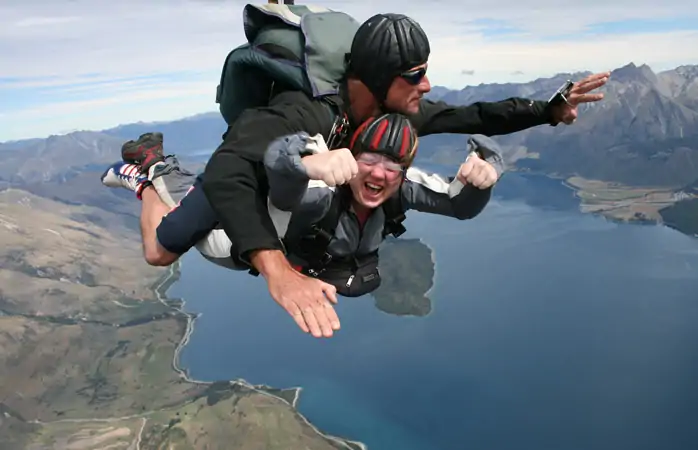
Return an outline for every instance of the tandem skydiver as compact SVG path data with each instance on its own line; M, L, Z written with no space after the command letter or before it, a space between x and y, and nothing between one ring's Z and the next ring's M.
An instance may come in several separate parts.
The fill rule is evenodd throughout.
M477 216L489 201L492 188L504 170L500 150L494 141L484 136L472 136L468 143L468 156L452 180L411 166L418 148L418 137L409 120L401 114L393 113L367 119L352 135L348 148L329 150L322 135L311 136L304 132L281 137L271 143L264 157L264 165L269 182L269 211L279 236L283 238L290 264L300 273L318 278L335 288L327 291L326 319L339 323L330 302L337 302L335 292L350 298L374 292L380 285L378 247L396 224L392 221L411 209L465 220ZM151 164L146 175L139 165L120 161L109 167L102 176L102 184L111 187L123 187L134 191L142 202L141 227L145 259L150 263L173 262L194 246L207 260L234 270L248 270L244 264L236 263L231 256L232 242L218 224L217 218L201 188L201 178L181 168L174 155ZM162 133L146 133L137 141L124 144L125 154L131 147L147 146L153 154L162 155ZM297 322L310 321L309 328L320 328L320 321L301 317L301 311L292 313Z
M563 95L553 96L549 101L538 101L522 98L511 98L498 102L479 102L466 106L454 106L421 98L431 87L426 75L430 50L427 36L417 22L401 14L377 14L362 24L354 35L340 92L322 99L312 98L300 91L282 91L271 98L267 106L246 110L226 131L222 143L209 160L202 178L201 187L215 214L215 220L230 238L235 262L260 273L265 278L271 297L295 318L300 327L316 336L330 336L339 325L337 321L329 323L326 313L327 297L334 299L334 287L313 276L307 276L293 268L286 257L284 247L267 207L268 180L263 160L270 143L280 137L306 132L309 136L322 135L331 149L348 148L348 139L359 124L384 112L406 113L418 136L441 133L482 134L488 136L511 133L540 125L572 124L577 116L577 104L602 100L603 94L590 92L604 85L610 74L606 72L593 75L568 86ZM142 173L148 173L149 165L164 158L154 153L158 146L134 145L124 151L123 161L141 164ZM327 114L327 101L342 105L346 133L337 142L333 142L336 123ZM146 249L146 258L151 264L166 265L176 260L177 254L159 254ZM154 215L157 224L165 213L173 221L181 212L165 209ZM145 230L154 230L157 226L148 226Z

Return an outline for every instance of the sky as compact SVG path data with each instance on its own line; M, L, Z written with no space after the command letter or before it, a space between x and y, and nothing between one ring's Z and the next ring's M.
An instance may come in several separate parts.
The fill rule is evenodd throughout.
M217 109L215 93L224 59L230 50L244 42L241 13L246 2L221 0L0 0L0 141L62 134L78 129L100 130L127 123L171 120ZM649 65L655 72L698 62L698 0L587 0L580 2L541 0L432 0L420 2L412 0L317 0L311 4L347 12L360 22L379 12L401 12L419 21L429 37L432 51L429 64L430 83L456 89L481 83L524 82L562 72L612 70L632 62Z

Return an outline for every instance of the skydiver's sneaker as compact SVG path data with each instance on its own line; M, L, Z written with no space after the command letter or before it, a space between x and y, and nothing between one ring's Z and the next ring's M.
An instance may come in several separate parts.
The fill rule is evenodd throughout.
M122 162L118 162L113 164L102 174L101 179L102 184L109 187L121 187L135 192L140 200L142 191L150 182L147 176L141 172L141 167L136 164L131 164Z
M195 181L196 175L181 167L176 157L172 155L167 155L162 162L157 162L149 168L147 177L149 181L158 193L163 202L172 207L176 206L189 190Z
M136 141L130 140L123 144L122 149L122 158L124 162L134 164L140 165L142 173L148 173L148 170L155 164L164 160L163 151L163 137L162 133L156 132L142 134Z

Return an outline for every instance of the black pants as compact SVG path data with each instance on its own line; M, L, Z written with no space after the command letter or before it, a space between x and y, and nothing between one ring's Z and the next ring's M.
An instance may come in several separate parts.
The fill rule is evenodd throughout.
M217 216L208 201L201 187L201 177L199 174L195 179L193 184L181 199L176 207L165 216L156 231L158 242L169 252L181 255L185 253L210 232L218 226Z
M180 186L179 190L184 193L176 207L165 216L156 231L158 241L167 251L182 256L215 229L219 234L224 245L219 245L220 252L213 254L200 253L207 259L216 264L234 270L246 270L251 269L231 256L231 243L220 227L216 214L201 187L201 175L195 177L194 182L188 189ZM317 277L323 281L334 286L339 294L346 297L357 297L373 291L379 287L381 280L378 268L378 258L377 254L362 260L360 264L348 266L342 264L330 266ZM308 272L300 267L296 267L299 271L311 276Z

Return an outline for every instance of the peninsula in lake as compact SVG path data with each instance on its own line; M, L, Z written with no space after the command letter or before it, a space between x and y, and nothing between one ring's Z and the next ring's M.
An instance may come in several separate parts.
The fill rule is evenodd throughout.
M297 389L280 390L240 380L203 383L192 380L178 366L178 355L193 329L194 317L181 311L183 300L165 298L164 292L178 274L177 264L166 270L150 267L142 260L138 230L132 220L138 206L133 199L110 198L113 190L100 187L98 173L88 177L74 177L59 183L56 195L78 188L72 182L93 180L87 191L102 193L99 206L56 201L14 187L0 192L0 406L0 449L14 450L75 448L85 449L130 448L135 449L194 448L204 441L210 448L263 449L361 449L360 443L325 435L301 416L295 406L301 392Z
M168 152L199 169L219 143L226 126L219 113L213 112L163 124L134 123L103 131L87 131L0 144L0 300L0 448L13 449L76 448L84 449L127 448L135 449L190 448L205 443L213 448L260 449L360 449L360 436L334 437L323 434L296 410L300 389L281 390L254 384L254 380L224 380L204 384L190 379L177 365L179 350L186 344L196 319L182 311L183 300L166 298L164 291L177 276L178 266L165 270L151 267L143 262L139 240L138 203L129 192L101 187L98 179L104 167L118 157L120 145L146 131L162 130ZM698 67L686 66L658 73L643 65L630 64L613 71L602 106L584 107L575 126L539 127L495 138L505 146L509 169L540 173L565 180L581 200L581 209L619 220L662 222L693 236L698 230L698 172ZM373 295L377 309L388 314L423 317L433 309L428 294L434 283L433 251L417 239L387 240L381 249L382 286ZM578 79L586 74L563 74L522 84L491 84L470 87L457 91L436 87L430 97L456 104L498 100L513 96L546 99L566 78ZM458 164L464 159L465 136L442 135L422 138L418 161Z

